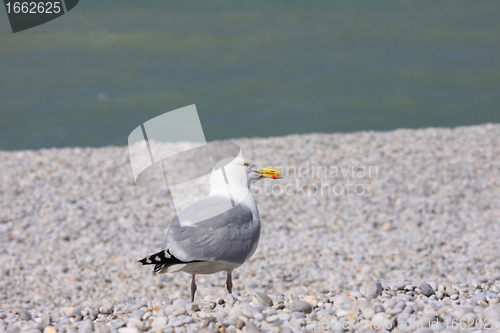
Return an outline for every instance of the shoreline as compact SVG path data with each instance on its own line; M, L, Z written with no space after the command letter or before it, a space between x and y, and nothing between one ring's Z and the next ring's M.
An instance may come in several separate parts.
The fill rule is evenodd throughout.
M400 128L389 130L368 130L348 132L334 132L330 133L324 132L296 133L281 136L261 137L258 136L254 137L242 137L211 141L209 142L232 141L259 140L270 140L282 138L291 138L299 136L320 136L343 135L356 135L364 133L368 133L379 134L397 132L401 131L405 132L409 132L413 131L418 132L429 130L437 130L441 131L452 130L459 130L465 128L469 128L494 126L500 126L500 123L487 122L486 123L471 125L461 125L453 127L432 127L410 128ZM121 146L117 145L108 145L106 146L76 146L54 147L35 149L27 149L5 150L0 149L0 153L27 152L43 151L47 150L86 149L101 149L127 147L124 145Z

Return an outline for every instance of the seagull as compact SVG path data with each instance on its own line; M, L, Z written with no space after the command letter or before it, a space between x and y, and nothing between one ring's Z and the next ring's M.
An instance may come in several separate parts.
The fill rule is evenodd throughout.
M247 261L256 251L260 236L261 223L256 202L250 189L251 184L265 178L278 179L283 177L277 169L263 168L257 163L238 157L232 159L225 159L220 161L212 171L209 183L210 190L209 196L187 207L174 219L166 235L161 251L138 261L145 265L154 265L154 273L186 272L192 275L191 288L191 301L194 302L195 294L197 287L195 281L196 274L211 274L223 271L227 271L226 286L228 293L232 295L232 271ZM214 217L214 211L223 212ZM229 201L231 206L226 210Z

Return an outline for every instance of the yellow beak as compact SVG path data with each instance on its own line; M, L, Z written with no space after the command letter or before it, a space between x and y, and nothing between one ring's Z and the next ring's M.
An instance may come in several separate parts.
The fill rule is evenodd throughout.
M275 179L279 179L282 178L282 173L277 170L268 168L264 168L264 170L255 171L258 173L263 177Z

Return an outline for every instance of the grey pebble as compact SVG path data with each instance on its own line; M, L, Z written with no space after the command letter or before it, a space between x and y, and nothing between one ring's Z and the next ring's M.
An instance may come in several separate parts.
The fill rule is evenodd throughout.
M401 308L393 308L395 309L391 309L386 312L390 314L392 315L396 315L402 312L404 310Z
M122 327L126 325L126 322L123 320L119 319L117 320L113 320L111 323L112 328L117 330L117 329Z
M428 284L426 283L421 283L419 286L419 287L421 290L422 294L423 294L428 297L429 297L435 293L434 289Z
M11 325L10 324L7 328L6 332L9 333L19 333L21 330L19 326Z
M21 318L21 319L26 321L31 319L31 315L24 309L19 308L14 312L17 313Z
M289 321L291 317L292 316L288 313L284 312L279 314L278 313L278 318L281 320L285 321Z
M372 282L364 287L363 292L364 295L367 300L370 300L375 298L381 295L383 290L383 288L380 282Z
M500 304L496 305L493 305L489 306L483 310L483 314L485 318L487 318L491 320L500 320Z
M168 319L167 317L156 317L151 324L152 329L153 328L167 325Z
M368 307L362 310L362 312L363 316L367 319L371 319L375 313L376 313L374 308L372 307Z
M398 300L395 306L395 308L400 309L405 309L406 305L406 302L401 300L399 302Z
M111 305L107 305L109 306L104 306L99 309L99 312L102 314L110 314L113 310L113 306Z
M357 299L364 298L364 296L361 292L355 291L351 292L350 291L351 296L357 298Z
M329 316L333 313L329 310L320 310L315 313L319 316ZM289 319L290 318L286 319L289 320Z
M470 298L471 302L474 302L472 303L476 304L481 301L482 302L486 302L486 296L483 294L479 294L475 295Z
M384 302L382 305L383 306L385 310L387 310L391 309L395 307L397 303L397 301L393 299L389 299L385 301Z
M236 326L236 321L231 320L227 319L227 320L222 321L222 323L225 327L226 325L226 327L231 325Z
M95 332L100 333L110 333L110 331L109 327L100 322L99 322L95 324L94 327Z
M79 332L84 333L89 333L94 331L94 325L92 321L93 320L88 319L82 321L79 328Z
M294 301L290 303L288 307L291 313L292 312L303 312L307 314L312 312L313 308L311 304L304 301Z
M437 283L432 281L433 282L427 282L427 284L431 286L431 288L435 291L437 291L438 287Z
M183 306L180 307L173 312L173 315L176 316L182 315L186 313L187 312L185 307Z
M266 321L269 322L273 322L279 319L279 316L277 315L271 315L267 317L266 316Z
M344 304L349 304L353 302L353 300L351 297L344 295L339 295L334 298L334 302L333 303L335 307L340 307Z
M290 314L292 318L306 318L306 316L304 312L293 312Z
M123 328L119 328L118 331L120 333L139 333L139 330L135 328L131 327L121 327Z
M267 315L276 315L277 313L277 311L273 308L268 308L264 311L266 311Z
M42 331L41 331L37 328L32 327L25 330L22 330L21 333L42 333Z
M131 317L139 319L143 318L143 317L146 312L142 310L136 310L138 309L131 311Z
M455 295L459 293L458 290L452 288L448 289L448 287L445 292L447 294L445 295L451 296Z
M245 324L245 328L246 332L253 333L257 333L261 331L257 328L257 326L252 322L248 322Z
M142 331L143 330L146 328L146 323L137 318L130 318L127 322L127 327L132 327Z
M256 292L253 296L262 304L269 306L272 306L273 302L271 298L268 296L262 293Z
M129 310L132 312L136 310L141 309L143 307L147 307L147 303L145 302L139 302L137 303L131 307L130 308Z
M253 312L253 317L256 321L260 321L264 320L264 315L262 313L258 312L254 313Z

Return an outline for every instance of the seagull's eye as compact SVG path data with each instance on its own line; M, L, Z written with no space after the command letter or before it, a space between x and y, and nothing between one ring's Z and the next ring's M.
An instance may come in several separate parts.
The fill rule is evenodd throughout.
M244 163L245 168L246 167L249 167L249 164L248 163Z

